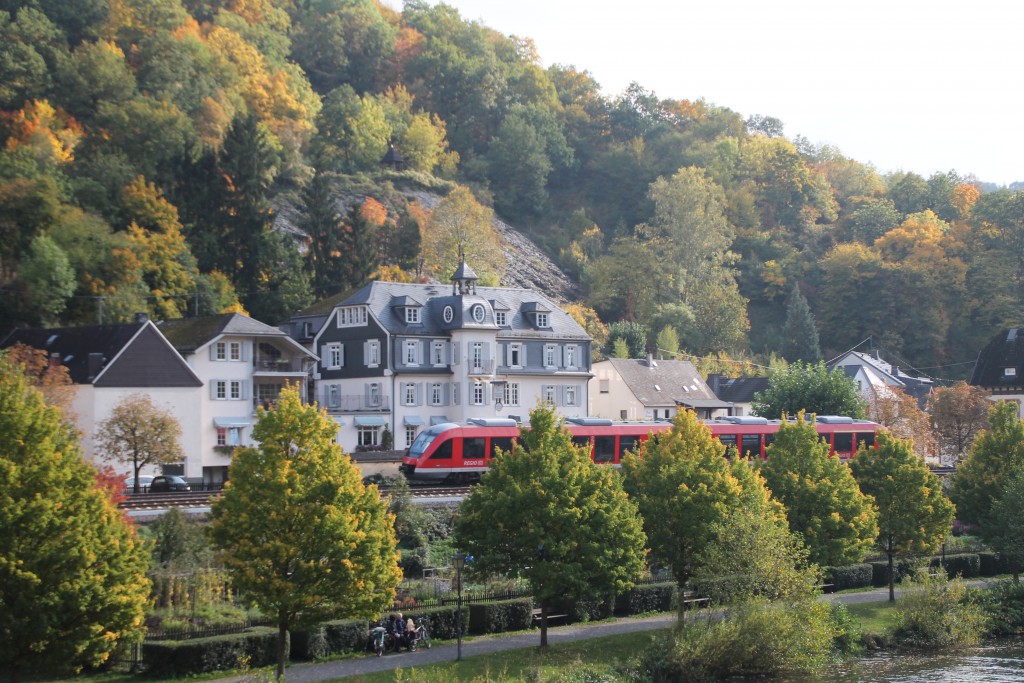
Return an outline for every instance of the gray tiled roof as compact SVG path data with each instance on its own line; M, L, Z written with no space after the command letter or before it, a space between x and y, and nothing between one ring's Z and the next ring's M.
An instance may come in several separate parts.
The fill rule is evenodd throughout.
M675 360L656 360L652 363L646 359L626 359L610 358L608 360L620 375L637 399L647 406L668 406L682 403L696 407L699 400L701 407L708 407L702 402L709 401L718 403L718 399L710 389L691 362Z
M496 329L491 303L495 303L498 310L508 310L508 329L501 329L498 334L503 337L523 337L589 340L589 335L570 315L539 293L528 289L493 287L476 287L476 295L452 295L452 285L409 283L375 282L369 284L339 303L338 307L367 304L373 314L388 331L394 334L414 334L426 336L444 336L454 327L488 329ZM408 297L425 303L420 324L408 325L395 309L394 300ZM528 310L549 310L549 328L538 331L524 313ZM487 312L484 322L479 325L468 316L469 307L476 302L482 304ZM442 312L445 305L452 305L456 316L450 325L443 321Z
M281 329L268 325L244 315L236 313L228 313L219 315L164 321L158 325L161 331L179 353L186 354L191 353L219 335L288 337Z
M997 335L993 336L979 354L969 384L996 390L1018 390L1024 383L1024 330L1016 328L1002 329ZM1009 376L1005 371L1010 367L1015 371Z

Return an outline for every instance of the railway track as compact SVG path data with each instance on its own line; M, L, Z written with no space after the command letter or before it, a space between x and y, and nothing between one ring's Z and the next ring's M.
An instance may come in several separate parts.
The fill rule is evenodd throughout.
M196 491L192 492L162 493L150 493L130 494L127 499L119 504L120 508L128 510L159 510L173 508L208 507L215 496L220 494L216 491ZM468 486L447 486L443 487L425 486L417 486L409 491L414 498L439 498L463 496L468 492ZM388 489L382 488L382 493L387 495Z

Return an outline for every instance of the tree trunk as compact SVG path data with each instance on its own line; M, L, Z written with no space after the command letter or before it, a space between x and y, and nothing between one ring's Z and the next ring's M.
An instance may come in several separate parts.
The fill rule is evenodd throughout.
M686 606L684 601L685 597L684 582L677 583L677 621L680 626L685 622L685 608Z
M284 681L285 663L287 658L286 647L288 631L288 625L287 621L283 619L279 621L279 629L277 647L277 671L275 680L280 683Z
M890 602L895 602L894 589L894 561L892 543L890 542L887 547L888 571L889 597Z
M547 630L548 624L548 607L546 598L542 598L540 603L541 607L541 612L540 629L541 633L540 646L542 649L548 646Z

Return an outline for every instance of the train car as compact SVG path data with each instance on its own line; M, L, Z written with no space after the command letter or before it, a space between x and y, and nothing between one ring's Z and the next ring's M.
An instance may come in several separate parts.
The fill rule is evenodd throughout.
M520 425L512 419L497 418L493 419L475 419L466 424L446 423L435 425L422 432L406 452L400 470L410 481L467 483L475 481L486 471L496 448L506 452L514 448ZM635 448L653 434L671 429L673 423L666 421L616 421L600 418L571 418L566 420L566 426L575 444L590 446L592 459L597 463L619 465L623 453ZM764 458L779 428L780 421L754 417L727 417L704 421L715 438L744 457ZM861 443L874 446L876 433L881 428L877 423L840 416L818 416L815 423L818 434L829 444L831 453L845 460L851 458Z

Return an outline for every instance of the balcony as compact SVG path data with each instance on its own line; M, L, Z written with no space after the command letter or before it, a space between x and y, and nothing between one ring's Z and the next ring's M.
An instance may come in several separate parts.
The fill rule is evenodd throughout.
M382 413L389 413L391 409L390 397L385 393L378 396L369 396L365 394L347 395L331 395L327 392L322 392L318 397L319 405L331 413L371 412Z
M258 359L254 360L254 374L265 374L269 373L280 374L305 374L301 361L294 359L281 358L277 359Z

